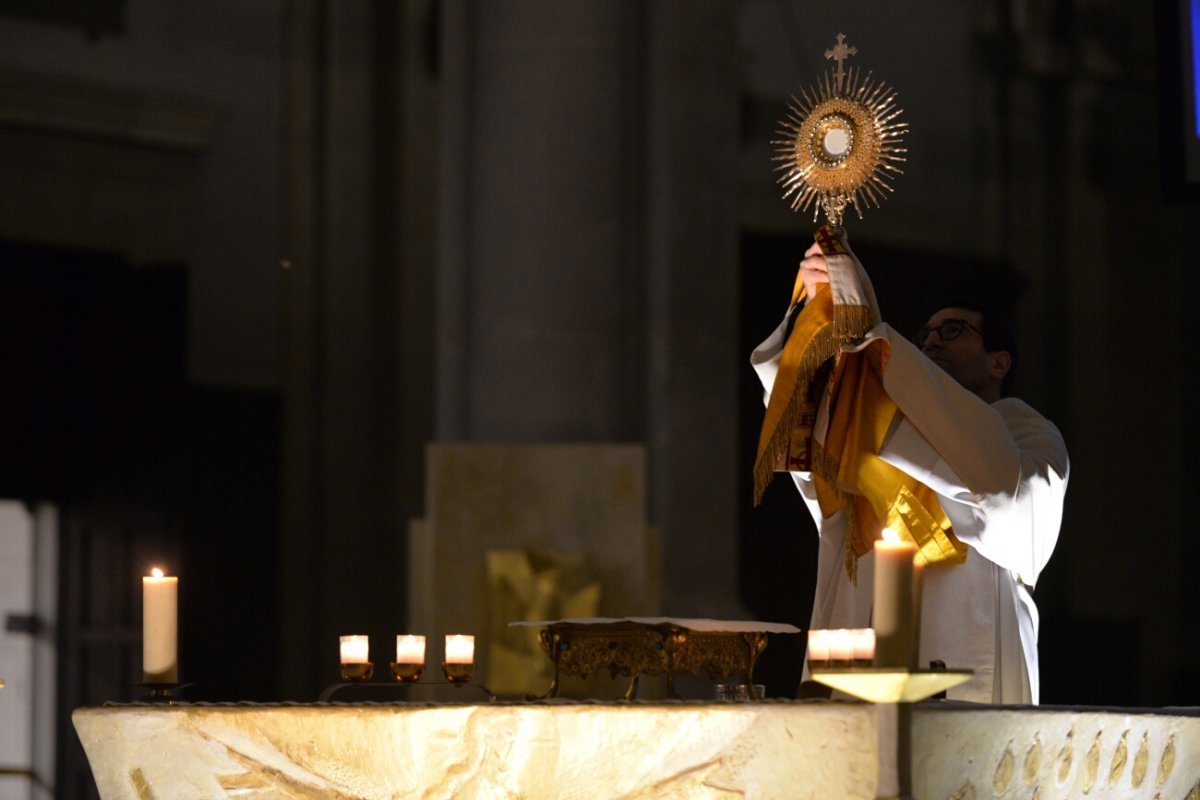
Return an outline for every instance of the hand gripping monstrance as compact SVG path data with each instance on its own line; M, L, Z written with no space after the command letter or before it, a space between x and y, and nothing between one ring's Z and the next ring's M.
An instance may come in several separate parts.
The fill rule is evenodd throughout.
M845 43L845 35L838 33L836 46L825 52L825 58L834 60L837 69L820 77L816 87L801 91L802 101L793 96L779 135L787 137L775 142L785 200L790 197L792 210L805 211L817 199L813 221L823 209L830 226L839 227L846 205L852 205L861 220L863 205L880 206L880 200L893 190L889 183L892 176L903 172L896 164L904 162L902 142L907 123L894 121L903 112L896 104L896 92L882 82L856 68L845 69L844 61L858 49Z

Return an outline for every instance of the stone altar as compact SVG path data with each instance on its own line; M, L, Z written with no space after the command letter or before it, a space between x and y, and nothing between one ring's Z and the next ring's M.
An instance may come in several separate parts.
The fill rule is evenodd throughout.
M782 701L725 704L696 702L588 703L556 702L471 705L378 704L113 706L76 709L73 719L103 798L450 798L489 797L554 798L875 798L895 795L898 742L908 748L912 796L925 800L1099 798L1189 800L1200 796L1200 709L1146 711L1037 707L997 707L939 702L915 704L898 716L896 706L846 702Z

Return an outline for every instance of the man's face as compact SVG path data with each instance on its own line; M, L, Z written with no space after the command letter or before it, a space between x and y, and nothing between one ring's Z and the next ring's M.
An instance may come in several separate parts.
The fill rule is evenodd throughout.
M994 361L985 350L982 336L979 332L982 328L982 316L979 312L953 307L940 310L930 318L925 327L931 329L921 345L922 351L959 383L970 391L982 397L999 385L994 379L995 366ZM938 329L947 320L963 320L969 326L962 326L959 335L945 341Z

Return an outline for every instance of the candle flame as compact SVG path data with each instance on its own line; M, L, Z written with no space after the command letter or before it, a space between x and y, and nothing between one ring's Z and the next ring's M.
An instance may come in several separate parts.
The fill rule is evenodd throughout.
M165 576L163 570L157 567L153 567L151 570L151 576L155 578L161 578Z
M894 531L887 527L882 528L881 536L882 540L889 543L894 544L900 543L902 540L900 536Z

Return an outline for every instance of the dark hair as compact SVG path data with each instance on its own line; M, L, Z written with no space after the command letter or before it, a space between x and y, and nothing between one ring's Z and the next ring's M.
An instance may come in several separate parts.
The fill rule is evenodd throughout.
M1004 317L978 302L957 298L952 298L935 308L935 312L948 308L959 308L980 314L983 345L986 353L1003 351L1009 353L1011 362L1009 370L1004 377L1000 388L1001 396L1009 396L1020 359L1019 346L1013 329Z

